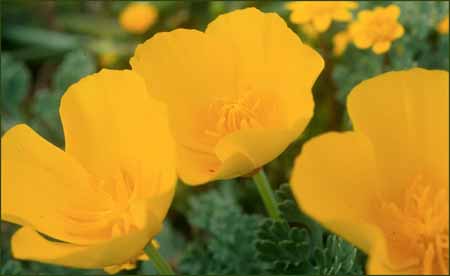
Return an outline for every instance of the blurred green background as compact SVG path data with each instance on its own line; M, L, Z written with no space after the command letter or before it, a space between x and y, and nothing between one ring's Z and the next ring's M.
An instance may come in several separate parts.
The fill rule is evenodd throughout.
M180 183L164 229L157 238L163 255L168 258L177 272L187 274L329 274L364 274L365 255L334 235L326 231L299 211L287 186L282 184L288 181L293 161L300 151L303 143L312 137L330 130L342 131L352 129L345 107L346 96L353 86L361 81L386 71L405 69L418 66L433 69L449 69L449 36L436 31L436 26L448 13L448 1L388 1L360 2L355 14L360 10L395 3L401 8L400 22L405 28L405 35L394 42L388 53L381 55L349 45L343 55L337 57L332 54L334 34L345 29L348 24L334 22L329 30L316 37L311 37L289 21L289 13L284 7L285 3L277 1L216 1L212 2L164 1L147 1L157 10L158 18L145 32L139 34L127 32L119 23L120 14L130 2L124 1L1 1L1 48L1 134L15 124L26 123L51 142L63 148L64 144L58 111L60 98L67 88L81 78L102 68L129 69L128 61L136 46L158 32L171 30L182 27L204 30L207 24L220 14L245 7L254 6L266 12L277 12L302 39L321 53L327 63L313 90L316 106L314 116L306 131L278 158L266 166L266 171L277 195L286 222L279 223L266 219L263 205L251 180L246 178L209 184L199 187L189 187ZM105 274L100 270L75 270L32 262L14 260L11 256L9 240L17 226L2 222L1 275L39 274ZM131 271L124 271L120 274L155 274L152 265L146 261Z

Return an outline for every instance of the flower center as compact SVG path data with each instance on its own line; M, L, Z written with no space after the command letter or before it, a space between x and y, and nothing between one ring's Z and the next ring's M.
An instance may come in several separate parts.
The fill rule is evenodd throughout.
M80 206L73 201L68 203L63 210L64 215L67 220L67 231L76 236L82 237L83 239L95 241L124 235L137 228L138 223L136 219L136 215L133 209L133 202L137 195L136 181L126 170L120 170L115 176L106 181L102 180L94 184L99 196L98 201L103 203L101 209L96 206ZM96 205L94 202L90 204Z
M449 221L448 190L444 188L439 188L425 181L423 175L419 174L413 179L412 183L404 192L404 198L400 205L392 202L383 202L381 205L382 212L387 215L393 230L387 232L388 238L394 243L403 239L407 246L411 246L412 251L403 253L413 253L416 257L412 265L419 265L423 274L448 274L449 260L448 247L449 249Z
M244 129L259 128L263 127L258 118L257 114L261 101L249 95L239 97L236 101L231 101L219 100L210 104L208 112L213 117L215 122L213 123L211 128L205 130L205 134L219 138L231 133Z

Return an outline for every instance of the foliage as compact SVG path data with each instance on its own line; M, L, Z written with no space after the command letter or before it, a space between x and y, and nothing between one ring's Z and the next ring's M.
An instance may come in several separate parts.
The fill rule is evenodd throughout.
M187 215L189 222L197 233L196 237L187 247L185 253L180 262L179 269L181 273L190 274L254 274L261 273L261 266L256 257L256 249L254 245L258 225L262 218L258 215L250 215L244 214L236 199L236 189L237 183L221 182L223 183L215 183L220 187L193 198L190 201L190 209Z
M299 275L359 275L363 274L363 263L361 259L361 253L351 245L335 235L327 232L311 219L300 211L299 211L290 191L288 184L283 184L277 192L277 197L279 201L279 206L285 220L281 221L276 221L272 219L267 219L260 225L256 245L258 253L258 259L268 266L267 272L274 274Z

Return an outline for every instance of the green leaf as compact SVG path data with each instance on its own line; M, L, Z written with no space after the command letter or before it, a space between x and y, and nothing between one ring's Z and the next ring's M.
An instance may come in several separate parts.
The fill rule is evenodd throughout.
M2 113L5 112L12 116L19 115L21 107L27 95L30 88L30 82L31 76L29 71L27 67L23 63L16 60L8 54L1 54L1 103Z
M230 182L220 182L216 184L217 188L200 195L191 198L190 203L190 209L188 213L188 221L194 227L195 239L187 247L179 265L179 271L184 274L257 274L262 272L263 266L256 257L256 251L255 244L257 228L262 219L260 216L244 214L237 201L237 197L235 189L236 183Z
M33 115L33 117L30 122L31 127L32 127L42 136L55 144L59 146L63 146L63 133L59 113L60 96L52 91L47 89L43 89L36 91L33 102L32 103L30 109Z
M94 58L88 53L82 50L77 50L66 54L62 62L59 66L57 71L54 76L53 83L53 88L58 95L62 95L66 91L68 87L81 79L81 78L93 73L96 71L96 63Z

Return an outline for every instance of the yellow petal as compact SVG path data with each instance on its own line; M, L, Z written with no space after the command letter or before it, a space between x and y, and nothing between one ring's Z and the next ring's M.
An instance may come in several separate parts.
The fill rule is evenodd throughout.
M72 267L89 269L102 268L114 265L119 265L125 263L138 257L150 239L160 231L161 224L151 223L157 218L152 216L150 212L147 212L148 218L144 228L134 231L127 235L118 237L108 241L88 246L83 246L47 240L37 232L28 227L24 227L18 230L12 238L11 244L13 255L16 259L30 260Z
M389 17L393 19L398 19L398 18L400 15L400 8L396 5L390 4L392 5L387 6L385 10L386 14L388 14Z
M378 168L384 177L383 181L394 187L403 188L399 183L408 183L406 180L423 168L430 168L448 182L448 126L449 122L448 87L448 71L416 69L386 73L365 81L356 86L351 92L348 98L348 110L356 131L360 131L367 135L374 145Z
M333 19L335 19L337 21L341 21L346 22L351 20L352 18L352 13L349 11L345 9L338 9L333 15Z
M393 38L396 39L402 37L404 33L404 29L402 25L401 24L397 24L397 25L393 34Z
M312 17L310 13L305 10L306 9L300 8L302 9L294 10L293 10L290 16L290 21L297 24L304 24L310 21Z
M373 46L372 48L374 52L374 53L378 54L382 54L386 52L390 49L391 43L390 41L384 41L380 42L376 42Z
M161 100L175 104L191 104L207 102L210 98L220 96L233 90L234 72L233 61L219 43L208 38L204 33L194 30L178 29L173 31L159 33L137 47L134 55L130 61L132 68L144 78L151 94Z
M318 16L313 18L313 22L312 20L314 26L317 31L322 32L326 31L329 27L331 23L331 19L329 16L323 15L325 16Z
M156 205L154 209L160 212L159 217L163 219L171 201L176 182L175 165L175 154L174 143L169 131L165 107L148 96L144 80L138 75L131 71L102 70L101 72L84 78L70 87L62 99L60 110L66 142L66 152L74 156L91 172L101 179L107 181L112 176L122 172L133 177L142 177L134 180L140 184L138 196L142 198L152 198Z
M68 226L64 211L68 208L82 207L91 212L101 211L109 207L111 203L106 195L101 193L93 188L92 178L76 160L56 147L46 141L25 125L19 125L9 130L3 137L1 142L2 156L1 215L3 220L23 225L31 226L41 232L58 239L83 244L92 242L91 237L82 237L74 234ZM82 227L82 223L72 221L74 227Z
M313 103L311 89L314 83L324 66L324 62L321 56L314 50L301 42L297 35L289 29L283 19L274 13L263 13L253 7L247 9L239 10L220 16L208 25L206 33L209 37L213 37L228 49L232 54L236 63L237 84L241 84L239 93L245 93L248 86L257 93L265 93L279 95L282 101L280 109L286 113L288 125L292 126L299 118L312 116Z
M181 179L186 183L192 185L197 185L206 183L214 178L221 163L214 153L203 152L181 144L177 144L177 158L178 174Z
M218 178L232 178L247 174L256 169L261 167L274 159L285 150L288 145L296 138L295 134L291 131L287 130L280 130L246 129L234 133L227 136L221 140L216 147L216 153L223 164L218 173Z
M375 190L379 183L377 177L372 146L366 137L350 132L345 133L331 133L322 135L311 140L304 145L302 152L296 160L290 183L296 200L303 211L337 234L343 237L363 250L368 254L382 237L381 230L373 224L370 216L375 198Z

